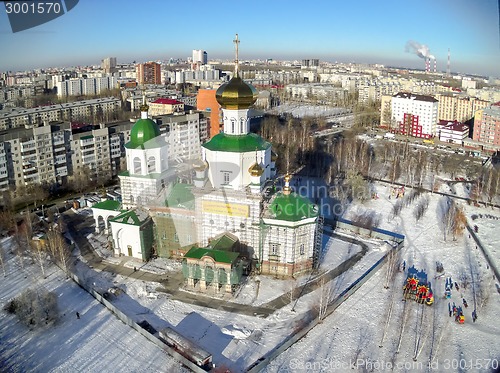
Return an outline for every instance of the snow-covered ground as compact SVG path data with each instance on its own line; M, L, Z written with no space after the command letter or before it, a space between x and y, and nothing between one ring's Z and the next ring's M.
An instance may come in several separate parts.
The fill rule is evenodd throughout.
M4 239L1 244L4 251L6 276L1 273L0 290L0 372L122 372L143 371L148 372L171 371L187 371L158 347L118 319L103 306L71 280L67 279L61 270L53 265L47 267L48 278L44 279L38 266L31 263L31 259L26 258L24 270L20 267L18 258L10 252L11 239ZM17 318L3 310L6 303L27 288L43 288L56 294L60 318L56 324L42 329L31 330L19 322ZM77 311L81 315L79 320L76 316Z
M391 218L391 210L395 198L389 199L390 187L377 183L376 188L380 199L370 201L362 206L351 206L346 217L376 211L380 216L381 228L394 230L406 236L405 246L402 250L402 260L406 261L408 267L414 264L417 268L426 270L434 291L435 301L433 306L419 305L412 301L402 302L402 287L405 276L399 271L390 289L383 289L387 265L373 277L321 324L315 328L304 338L275 359L267 368L266 372L279 372L368 371L383 371L410 372L416 371L451 372L461 371L480 372L496 371L500 363L500 325L497 320L500 307L500 296L496 291L494 278L483 257L467 234L453 242L451 237L444 241L441 225L440 203L445 196L429 195L429 206L423 218L416 222L413 213L419 198L403 209L398 217ZM435 279L435 261L443 262L446 277L450 276L460 284L460 274L467 275L469 283L467 287L453 292L451 300L444 299L444 279ZM448 312L448 301L462 306L462 297L468 301L468 308L464 308L466 321L463 325L457 324ZM481 227L484 232L483 241L497 243L498 235L494 231L500 224L491 218L491 228ZM476 302L478 317L476 322L472 323L471 314Z
M407 236L401 259L406 261L406 269L412 265L427 272L435 294L434 306L419 305L411 301L401 302L404 273L398 271L390 289L384 289L387 264L333 313L301 340L272 361L265 371L284 372L352 371L352 362L356 371L385 371L393 363L395 371L459 371L460 365L467 371L489 371L480 369L480 364L494 367L500 357L499 327L497 313L500 301L492 275L481 254L467 234L455 241L449 236L445 242L441 224L443 196L428 194L429 204L424 216L416 223L414 212L423 195L403 207L399 216L392 216L392 207L397 201L390 197L390 186L375 184L379 198L360 205L351 205L344 217L349 218L363 213L376 215L381 228L398 232ZM170 358L128 326L124 325L81 289L60 275L52 274L45 280L41 280L36 264L29 267L32 273L25 278L15 265L16 257L8 260L9 275L0 283L1 306L16 293L37 282L60 293L61 308L66 314L54 330L28 332L12 316L2 313L0 335L2 360L8 363L7 370L62 371L94 370L119 371L154 370L180 371ZM266 318L223 311L224 302L242 307L263 305L306 280L300 277L296 284L266 276L251 279L234 300L214 300L214 308L207 308L178 301L156 289L158 285L104 272L98 272L78 264L79 275L99 289L120 288L123 292L113 298L113 303L136 321L145 320L157 329L171 326L212 354L219 367L227 367L233 371L241 371L271 350L302 324L303 314L319 303L320 289L293 300ZM385 254L387 247L377 240L363 239L370 249L353 268L336 278L330 284L333 295L339 294ZM435 278L435 261L442 261L446 275L461 283L460 276L468 276L468 288L453 292L451 301L459 305L464 297L470 306L465 309L466 324L458 325L448 314L448 301L443 298L444 280ZM326 239L322 270L332 269L359 251L360 247L336 238ZM47 351L39 343L47 338L52 341L67 340L69 335L76 336L64 360L53 351L54 362L37 365ZM485 217L474 220L480 223L479 231L482 241L496 247L498 220ZM179 269L169 261L154 261L152 272L161 273ZM470 316L475 303L479 319L474 324ZM83 315L79 321L74 315L77 309ZM473 206L467 206L469 216L475 211ZM18 350L24 358L13 356ZM489 214L498 215L497 211L489 209ZM119 361L111 360L120 355Z

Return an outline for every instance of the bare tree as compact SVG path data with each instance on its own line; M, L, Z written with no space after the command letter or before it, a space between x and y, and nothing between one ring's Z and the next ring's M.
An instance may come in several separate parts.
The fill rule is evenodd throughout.
M333 293L331 285L323 276L320 281L317 307L318 319L321 322L327 315L328 307L332 300Z
M415 206L414 215L417 221L418 221L422 218L426 211L428 207L429 203L429 197L427 196L422 196L419 200L416 207Z
M293 278L289 280L288 279L286 286L289 296L289 300L291 304L295 299L295 292L297 291L298 283L297 279Z
M440 201L440 205L441 215L440 217L443 230L443 237L446 242L447 233L452 234L453 240L456 240L458 236L462 234L465 228L466 222L466 218L462 208L459 208L455 202L449 197L445 197Z
M44 245L40 242L35 242L33 239L33 223L32 216L29 210L27 209L23 220L24 224L24 232L26 241L26 245L30 250L34 257L37 263L39 264L44 278L46 277L44 263L45 259L44 254Z
M47 237L49 249L52 257L54 261L60 265L62 270L66 273L68 273L68 266L70 255L71 254L63 236L60 225L54 224L49 228L49 231L47 233Z
M0 242L0 264L1 264L4 275L5 278L7 275L5 265L5 255L3 246Z
M58 317L57 298L56 294L43 289L36 290L32 289L28 289L5 305L5 310L16 315L22 323L31 328L41 327L52 323L56 321Z

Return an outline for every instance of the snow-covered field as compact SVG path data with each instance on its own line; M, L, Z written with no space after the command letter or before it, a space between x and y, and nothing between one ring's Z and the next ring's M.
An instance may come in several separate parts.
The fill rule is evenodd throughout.
M481 367L495 367L500 360L500 329L497 312L500 308L500 300L491 271L467 233L455 241L449 236L445 242L441 224L442 196L428 194L429 204L424 216L416 223L413 213L422 196L403 208L398 216L392 216L392 207L397 200L389 198L391 187L376 183L376 192L380 198L361 205L351 205L346 214L346 219L364 213L377 215L381 228L396 231L407 236L401 258L407 268L413 265L427 272L435 294L435 302L433 306L419 305L412 301L402 302L402 286L406 274L398 271L389 289L384 289L387 264L333 313L301 340L280 355L266 368L267 372L375 371L413 371L492 371ZM52 273L46 280L42 280L36 265L28 266L28 272L19 271L16 257L10 256L7 263L8 274L0 284L0 299L2 307L13 296L29 286L43 286L59 295L60 309L65 315L54 328L31 332L3 311L0 328L2 371L165 371L179 371L179 365L132 329L119 321L89 295L52 268ZM277 345L301 325L304 313L318 305L320 290L313 291L277 310L267 318L223 311L224 302L239 306L262 306L306 280L302 277L296 284L265 276L251 279L234 300L214 300L214 308L208 308L181 302L155 289L159 285L103 272L97 272L78 264L79 275L103 289L115 286L124 291L113 299L113 303L136 321L145 320L157 329L171 326L212 354L218 367L226 367L235 372L243 370ZM354 267L332 281L331 290L337 295L382 257L387 247L377 240L363 239L370 249ZM468 286L452 293L451 302L461 305L464 297L470 306L465 309L466 324L460 326L448 314L448 300L444 299L444 279L435 279L435 261L443 262L445 275L460 283L460 276L468 276ZM332 269L360 251L360 247L336 238L327 239L322 270ZM499 226L497 220L484 216L473 221L478 224L481 240L495 250L499 239L494 229ZM164 263L155 261L149 271L159 273L179 269L168 261ZM474 324L470 317L475 304L479 319ZM469 205L466 210L470 221L475 208ZM499 215L498 211L489 209L483 213ZM77 309L82 314L80 321L74 316Z
M417 223L413 215L418 199L403 209L398 217L391 218L391 206L395 203L394 199L389 200L390 191L388 186L376 184L379 200L372 200L363 206L353 206L347 214L348 218L363 211L376 211L380 216L381 228L394 230L406 236L405 246L402 250L402 260L406 261L408 267L414 264L417 268L426 270L434 290L435 302L433 306L419 305L412 301L402 302L403 273L399 271L390 289L383 289L387 265L322 323L314 329L304 338L274 360L267 368L266 372L287 372L366 371L429 372L455 372L459 371L478 372L496 371L500 362L500 325L497 320L500 307L500 296L496 290L493 275L481 254L467 234L453 242L451 237L444 241L441 225L440 200L447 197L433 195L429 197L429 206L423 218ZM459 277L462 272L468 277L469 284L466 289L452 292L451 302L462 305L462 297L467 300L469 307L465 309L465 324L459 325L448 313L448 300L444 298L444 279L435 279L435 260L443 263L446 276L450 276L460 284ZM484 222L478 230L484 232L483 241L497 242L498 236L494 230L499 228L498 222L488 228ZM478 318L474 324L470 316L476 302Z
M44 280L38 266L30 263L32 259L25 259L25 268L21 269L18 258L10 253L11 239L6 239L1 242L4 251L6 276L1 273L0 290L0 372L127 372L140 371L149 372L170 371L174 372L187 371L163 351L127 325L121 322L103 306L71 280L67 279L60 269L52 265L47 268L48 277ZM56 293L60 318L56 324L42 329L31 330L19 322L17 318L3 310L5 303L28 288L42 288ZM77 311L81 315L79 320L76 316Z

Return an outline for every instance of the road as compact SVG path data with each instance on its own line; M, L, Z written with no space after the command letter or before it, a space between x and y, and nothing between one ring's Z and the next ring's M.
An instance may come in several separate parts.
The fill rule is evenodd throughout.
M184 280L181 271L161 275L144 271L139 268L135 271L131 268L121 265L113 264L103 261L94 251L85 236L93 230L94 218L84 217L69 210L63 214L67 228L86 263L95 270L118 274L128 278L158 283L157 291L168 294L171 299L199 306L252 316L266 317L290 303L290 292L286 293L260 306L255 306L231 302L227 300L209 297L199 293L195 294L181 290ZM333 279L352 268L368 251L366 244L353 238L337 235L333 233L328 233L331 237L359 245L362 250L338 266L320 274L313 275L307 283L294 289L294 300L313 291L319 287L321 283L327 282Z

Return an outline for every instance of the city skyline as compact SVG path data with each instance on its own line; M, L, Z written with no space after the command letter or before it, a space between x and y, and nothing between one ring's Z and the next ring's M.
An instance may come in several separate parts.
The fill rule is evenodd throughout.
M409 40L425 45L436 58L438 71L446 71L448 48L451 52L451 71L471 74L500 76L499 10L497 0L485 0L477 3L464 0L434 2L426 0L411 5L389 0L383 4L365 1L340 3L320 1L308 6L299 1L275 2L254 1L250 7L244 3L223 1L209 4L197 0L190 2L190 8L174 8L171 3L154 0L143 2L82 0L72 11L50 22L25 31L12 34L4 6L0 6L0 49L7 52L0 62L0 71L19 71L37 68L96 65L105 57L115 56L119 63L189 57L193 49L206 49L209 59L230 59L234 56L232 41L236 32L241 38L240 55L241 60L261 59L294 60L317 58L323 61L367 63L423 69L425 60L406 47Z

